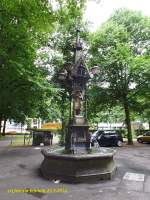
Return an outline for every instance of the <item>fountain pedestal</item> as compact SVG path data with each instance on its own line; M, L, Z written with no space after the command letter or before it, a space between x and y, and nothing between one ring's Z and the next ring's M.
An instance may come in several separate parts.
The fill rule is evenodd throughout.
M44 160L41 166L41 171L43 175L46 179L58 179L65 182L76 183L87 182L103 180L107 180L111 179L114 174L116 170L116 166L114 161L113 159L114 151L111 149L108 149L104 148L94 153L85 154L81 155L82 154L69 154L61 153L60 151L50 152L47 150L42 150L42 154L44 155Z

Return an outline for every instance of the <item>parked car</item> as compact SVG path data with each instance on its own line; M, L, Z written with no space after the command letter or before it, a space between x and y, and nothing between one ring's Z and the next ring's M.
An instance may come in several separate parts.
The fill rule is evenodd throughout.
M99 136L105 131L98 130L96 131L92 134L91 135L91 146L94 146L95 143L97 143L98 136Z
M147 132L142 135L139 135L137 138L137 140L139 143L148 142L146 143L150 142L150 131Z
M96 132L92 134L91 139L91 146L94 146L95 143L98 142L99 146L117 146L121 147L123 144L123 139L121 135L118 130L97 130Z

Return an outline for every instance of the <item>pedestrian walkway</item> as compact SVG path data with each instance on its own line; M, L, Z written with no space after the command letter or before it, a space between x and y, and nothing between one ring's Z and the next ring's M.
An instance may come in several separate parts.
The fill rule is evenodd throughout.
M0 147L4 147L9 146L11 142L11 138L7 136L2 136L1 140L0 141Z
M112 180L104 181L100 181L96 183L92 183L72 184L63 183L58 180L46 180L39 175L38 171L43 160L43 156L41 153L41 148L49 148L47 147L35 147L21 148L23 147L15 148L10 147L6 148L0 148L0 162L1 166L0 175L0 199L5 200L40 200L47 200L51 199L56 200L64 200L68 199L73 200L79 199L80 200L141 200L150 200L150 170L149 157L150 145L142 145L141 147L133 146L129 148L125 146L121 148L114 148L118 151L115 156L115 160L117 167L117 171L115 175ZM49 189L49 191L54 191L53 189L61 188L65 188L66 192L62 193L52 192L47 193L41 192L19 192L11 193L7 190L14 189L20 189Z

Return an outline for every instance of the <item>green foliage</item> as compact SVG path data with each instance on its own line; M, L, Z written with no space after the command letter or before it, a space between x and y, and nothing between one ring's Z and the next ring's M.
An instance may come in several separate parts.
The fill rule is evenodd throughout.
M58 16L58 22L55 28L55 29L54 33L49 35L49 39L48 44L46 47L46 51L41 51L39 57L40 55L40 61L42 62L42 66L46 66L46 64L48 68L51 73L49 79L50 83L57 88L61 88L61 89L57 95L53 95L53 97L51 97L50 104L53 105L49 107L50 112L49 119L54 120L59 118L67 120L69 116L69 95L67 91L67 89L64 84L58 81L58 77L60 72L65 69L64 68L65 64L74 62L74 58L73 54L75 41L76 37L76 30L78 26L85 27L82 29L86 30L85 26L82 21L83 13L85 2L84 0L79 1L73 0L65 1L61 1L57 0ZM82 37L86 39L87 31L83 31L82 36Z
M148 132L150 131L150 130L140 129L139 129L135 131L136 136L143 135Z
M88 117L91 122L96 123L104 122L109 123L113 123L124 122L125 116L124 117L124 112L121 106L116 106L111 108L103 105L102 107L98 106L96 110L94 107L94 113L92 110L93 106L91 107L89 107Z
M92 34L91 39L91 50L92 58L90 62L91 66L96 65L100 66L100 76L96 77L95 80L96 84L94 84L92 90L94 95L91 101L93 106L97 107L96 109L107 106L112 107L118 105L118 104L123 106L125 111L126 119L126 123L128 128L129 140L132 140L131 135L130 111L134 109L135 105L140 105L140 99L144 99L146 95L141 91L145 90L149 95L150 75L150 69L149 54L150 50L149 46L150 34L150 19L144 16L140 13L124 9L121 9L114 14L96 33Z
M0 3L0 62L0 88L1 92L0 97L0 122L4 119L13 119L17 122L24 122L26 116L35 117L38 115L42 115L46 112L47 106L47 99L53 94L58 92L54 88L49 82L47 77L48 75L48 71L45 66L41 67L36 65L35 62L37 55L37 50L48 41L48 37L50 33L54 30L54 26L59 19L58 13L53 11L52 6L47 0L38 0L40 1L32 0L17 0L13 1L9 0L2 0Z

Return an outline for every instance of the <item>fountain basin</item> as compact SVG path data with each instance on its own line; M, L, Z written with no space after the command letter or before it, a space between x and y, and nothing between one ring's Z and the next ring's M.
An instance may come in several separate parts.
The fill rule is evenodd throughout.
M58 179L65 182L76 183L87 182L103 180L107 180L111 179L113 175L114 175L116 170L116 166L114 160L113 161L113 156L115 152L113 149L104 148L100 148L100 150L94 150L90 153L78 154L66 154L61 150L49 151L48 149L44 149L41 151L44 157L44 159L41 165L41 171L44 178L49 179Z

